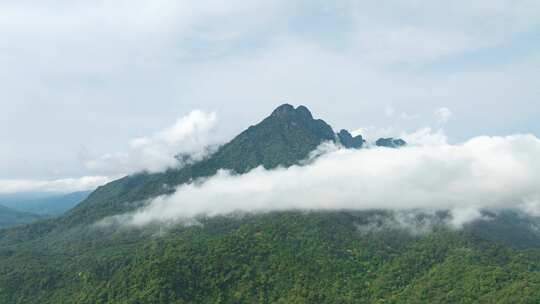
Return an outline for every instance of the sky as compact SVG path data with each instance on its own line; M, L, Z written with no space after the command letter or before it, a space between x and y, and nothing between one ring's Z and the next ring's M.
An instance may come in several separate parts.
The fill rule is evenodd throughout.
M0 192L44 190L69 191L92 187L143 167L158 171L164 167L159 158L177 152L192 152L204 145L222 142L262 119L281 103L304 104L334 127L386 135L415 134L416 130L442 130L450 143L459 143L480 135L540 134L540 2L536 0L466 0L446 1L390 0L383 3L368 1L268 0L264 1L166 0L69 1L65 0L5 0L0 2L0 132Z

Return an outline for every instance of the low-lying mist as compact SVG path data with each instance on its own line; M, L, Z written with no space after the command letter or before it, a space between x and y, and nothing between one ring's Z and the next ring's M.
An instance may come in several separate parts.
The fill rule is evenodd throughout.
M342 149L330 143L321 144L316 157L299 166L269 170L259 167L243 175L236 175L224 170L218 172L215 176L177 187L175 194L154 198L144 207L132 213L114 217L106 220L132 226L152 224L185 222L201 216L207 217L240 213L261 213L294 210L310 211L339 210L423 210L427 212L447 210L450 216L449 224L458 228L464 224L482 217L482 210L513 209L535 216L540 216L540 140L532 135L515 135L503 137L477 137L460 144L448 144L404 147L400 149L374 148L355 150Z

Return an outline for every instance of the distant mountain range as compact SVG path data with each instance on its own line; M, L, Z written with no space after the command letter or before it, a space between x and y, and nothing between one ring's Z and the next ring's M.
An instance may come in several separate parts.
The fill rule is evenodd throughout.
M87 198L92 191L79 191L81 192L76 192L64 194L38 193L20 193L9 195L4 195L0 194L0 204L15 210L42 215L58 215L63 213L72 208L77 204Z
M84 199L92 192L88 191L65 194L34 193L0 194L0 228L12 227L33 222L42 219L49 217L57 216L72 208Z
M5 228L11 227L24 224L27 224L40 219L42 219L45 217L34 214L26 212L23 212L9 208L5 206L0 205L0 229Z
M239 175L259 166L269 169L300 164L323 142L331 141L351 149L365 148L366 143L361 136L352 136L346 129L336 133L324 120L315 119L306 107L285 105L279 107L259 123L250 127L201 161L159 173L140 173L125 177L100 187L72 209L57 217L14 228L0 230L0 303L537 303L540 298L540 236L538 219L509 211L489 214L490 220L471 224L458 231L436 223L443 215L415 215L409 219L413 227L429 221L435 223L428 233L412 233L395 225L396 212L376 210L367 211L281 212L238 217L224 216L201 218L197 225L169 225L134 228L102 226L96 223L106 217L132 211L144 205L149 198L173 193L176 186L214 175L220 169L227 169ZM401 139L385 138L377 141L376 145L397 148L405 144Z

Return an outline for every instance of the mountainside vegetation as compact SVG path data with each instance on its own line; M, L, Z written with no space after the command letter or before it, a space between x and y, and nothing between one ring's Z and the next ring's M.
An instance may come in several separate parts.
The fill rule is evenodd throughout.
M140 173L122 178L99 188L80 204L62 216L19 227L0 230L0 303L330 303L540 303L540 221L511 211L486 214L491 220L471 223L462 229L452 228L444 222L444 214L432 225L425 226L421 214L405 225L389 225L397 214L390 211L359 211L305 212L295 211L260 214L238 214L197 219L188 224L152 225L138 228L99 224L103 218L128 212L144 205L147 199L174 191L174 186L214 175L220 168L241 174L261 165L268 169L302 163L323 141L334 141L353 148L361 148L364 142L361 136L354 137L344 130L338 136L326 122L313 118L307 108L282 105L260 123L250 127L202 161L156 174Z
M50 234L47 238L0 248L0 302L5 303L427 303L536 303L540 297L540 249L517 250L481 239L466 230L458 231L435 227L432 232L417 235L397 229L366 230L360 229L373 214L366 212L303 213L285 212L239 218L225 217L203 220L201 225L187 227L177 226L164 231L157 229L112 231L108 228L73 228L61 234Z

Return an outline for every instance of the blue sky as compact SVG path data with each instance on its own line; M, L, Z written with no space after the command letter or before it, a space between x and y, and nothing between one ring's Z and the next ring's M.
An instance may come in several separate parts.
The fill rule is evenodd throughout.
M95 171L88 167L88 160L110 154L127 153L132 139L158 134L195 109L217 113L219 120L215 137L223 141L264 117L280 103L304 104L336 128L383 130L396 135L426 127L443 128L450 142L459 142L475 136L526 133L540 134L540 2L533 0L472 0L444 1L390 0L383 4L372 1L290 1L278 0L256 1L172 1L168 0L96 1L45 0L40 2L7 0L0 3L0 107L0 138L4 141L0 157L0 180L9 180L11 186L25 180L32 189L33 181L52 180L121 174L122 170ZM443 126L438 124L434 112L445 107L453 114Z

